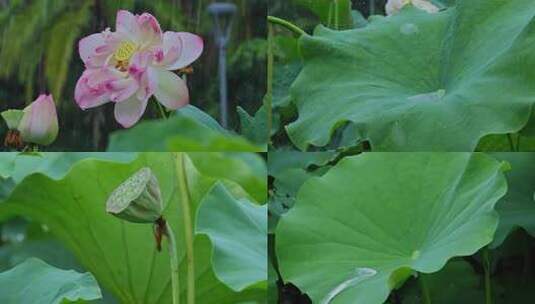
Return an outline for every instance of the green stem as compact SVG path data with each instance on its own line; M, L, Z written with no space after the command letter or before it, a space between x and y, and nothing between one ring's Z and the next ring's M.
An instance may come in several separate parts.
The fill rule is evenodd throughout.
M431 299L428 287L424 277L423 278L423 274L419 274L418 280L420 284L421 292L422 299L424 304L431 304Z
M202 0L198 0L197 14L196 18L196 22L195 33L197 33L200 31L200 27L202 14L202 10L203 4Z
M266 100L268 129L267 130L267 138L269 142L272 128L272 101L273 79L273 67L274 63L273 40L274 35L273 30L273 25L268 23L268 47L267 70L267 90L266 94L267 100Z
M303 30L290 22L280 18L272 16L268 16L267 18L268 22L282 26L294 33L298 36L307 35L307 33Z
M524 247L525 245L524 252L524 256L523 254L524 262L523 266L524 282L526 283L528 282L531 276L532 263L531 254L531 241L528 237L524 237Z
M156 102L156 103L158 107L160 114L161 115L163 119L167 119L169 117L166 114L164 109L162 105L157 101Z
M511 151L511 152L515 152L516 149L515 148L513 141L512 135L509 133L508 132L507 136L509 143Z
M483 256L483 262L485 277L485 286L486 304L492 304L492 295L491 276L489 251L488 247L485 247L482 252Z
M339 30L339 9L338 0L333 0L334 2L334 28L337 30Z
M190 208L191 202L191 196L189 190L185 165L185 153L181 152L176 154L176 166L179 190L180 194L181 211L183 216L184 224L184 229L186 248L187 274L187 304L195 304L195 280L194 257L193 237L192 226L192 221Z
M167 221L166 226L166 234L168 238L168 243L169 241L168 247L170 259L172 288L173 304L179 304L180 300L179 274L179 261L178 257L176 239L171 227Z
M333 3L332 1L329 5L329 8L327 20L327 27L332 28L333 18Z
M516 151L519 152L521 151L520 147L520 143L521 135L519 134L517 134L516 147Z

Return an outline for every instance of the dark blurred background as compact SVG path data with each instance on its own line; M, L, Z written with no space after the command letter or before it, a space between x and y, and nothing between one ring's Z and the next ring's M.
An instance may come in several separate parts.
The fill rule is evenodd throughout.
M275 16L291 21L309 33L320 23L320 18L309 9L308 2L313 2L316 0L290 0L286 1L280 0L274 0L269 2L269 15ZM368 17L373 11L373 14L380 14L384 15L384 7L387 0L351 0L353 10L359 11L363 16Z
M212 19L206 10L207 6L216 1L208 0L0 0L0 111L12 108L22 108L34 100L41 93L53 93L57 105L60 127L59 137L48 150L63 151L88 151L105 149L109 133L120 128L113 117L113 105L109 104L85 111L80 110L74 101L74 87L84 68L76 47L80 38L107 28L115 29L116 10L125 9L135 13L149 12L158 19L163 31L189 31L202 36L205 43L204 54L193 64L194 74L187 77L192 104L207 112L215 118L219 118L219 89L217 75L217 49L214 44ZM229 123L231 128L237 129L238 119L235 108L239 105L252 115L261 106L266 86L266 24L267 0L231 0L218 2L233 2L238 8L228 49ZM155 104L151 102L144 118L159 118ZM6 130L5 123L0 123L0 136L2 140Z

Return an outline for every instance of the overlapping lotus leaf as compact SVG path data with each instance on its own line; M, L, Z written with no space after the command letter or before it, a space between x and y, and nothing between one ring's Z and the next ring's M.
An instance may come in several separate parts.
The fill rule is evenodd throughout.
M47 304L56 304L76 302L86 300L96 300L102 298L100 289L94 277L89 273L79 273L73 270L65 270L56 268L36 258L31 258L13 268L0 274L0 300L4 303L24 303Z
M266 150L265 147L259 146L250 142L245 138L223 128L212 118L207 114L192 106L188 106L179 110L167 119L142 122L132 128L114 132L110 137L110 141L107 150L113 152L125 152L129 151L148 152L174 151L191 152L224 151L228 151L261 152Z
M492 241L498 222L498 215L494 208L496 203L505 193L507 187L502 165L490 157L483 154L457 153L370 153L344 159L323 176L309 179L299 191L296 204L280 221L276 233L276 247L280 270L284 280L294 284L311 297L314 303L354 303L379 304L385 302L391 289L400 285L413 272L432 273L441 269L451 257L471 255Z
M365 28L343 31L335 31L319 26L313 36L304 36L299 40L305 67L292 86L291 93L299 113L298 119L287 127L288 134L296 146L303 150L310 146L324 146L328 144L332 133L346 122L355 125L354 143L368 139L375 151L473 151L483 135L517 132L525 126L529 119L535 96L535 21L535 7L531 0L463 0L452 7L433 15L407 5L399 14L388 17L374 17Z
M501 199L497 206L497 210L500 215L500 222L493 242L491 247L496 247L502 244L509 234L516 228L521 228L531 235L535 237L535 202L534 198L535 186L535 153L520 153L494 153L493 156L499 160L506 161L510 164L511 170L506 173L509 187L507 194Z
M216 184L212 190L206 195L200 204L196 226L196 233L208 235L214 247L212 259L214 272L219 278L235 291L240 291L249 286L267 281L267 205L259 206L245 199L237 200L220 184Z

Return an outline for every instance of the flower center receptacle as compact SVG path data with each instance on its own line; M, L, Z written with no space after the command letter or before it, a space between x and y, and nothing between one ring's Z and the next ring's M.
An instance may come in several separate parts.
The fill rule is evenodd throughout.
M128 62L135 52L136 50L136 45L133 43L129 41L123 41L119 46L116 51L114 55L114 58L119 62Z

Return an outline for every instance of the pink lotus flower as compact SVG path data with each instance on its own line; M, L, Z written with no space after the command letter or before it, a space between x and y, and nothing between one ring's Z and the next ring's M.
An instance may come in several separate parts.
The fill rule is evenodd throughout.
M32 143L42 145L49 145L56 139L59 129L56 108L54 101L51 95L42 94L32 103L23 110L23 114L18 127L23 141L27 143Z
M188 67L193 62L200 56L203 50L203 41L199 36L185 32L162 32L158 22L151 14L134 15L127 11L122 10L117 12L116 32L112 32L108 29L101 33L93 34L82 39L79 43L79 51L86 68L76 85L75 94L75 100L82 109L86 109L99 106L110 101L115 103L115 118L124 127L131 127L139 120L146 108L149 99L153 94L159 102L169 110L174 110L189 104L189 93L185 82L173 71Z

